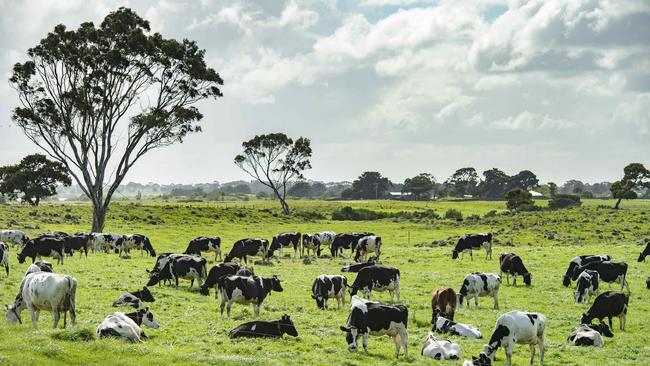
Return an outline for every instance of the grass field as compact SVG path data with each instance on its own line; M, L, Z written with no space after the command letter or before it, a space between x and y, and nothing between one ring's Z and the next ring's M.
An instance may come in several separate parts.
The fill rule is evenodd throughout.
M182 279L179 291L165 286L151 288L156 300L151 307L161 326L158 330L144 329L151 340L139 345L112 340L77 341L60 339L73 337L79 329L94 330L104 317L115 310L110 303L125 291L140 289L147 281L145 270L153 265L155 259L133 252L133 259L120 259L116 254L98 254L83 258L67 258L63 266L55 266L55 272L70 274L78 280L77 301L78 323L75 329L51 331L52 314L43 313L36 331L28 324L14 326L0 325L0 363L11 365L92 364L102 365L197 364L232 365L325 365L430 364L439 362L419 356L421 342L430 330L430 298L432 290L446 285L458 290L465 275L472 271L498 272L498 254L510 250L522 256L533 277L533 287L510 287L503 283L500 293L500 310L492 310L492 299L481 297L478 308L463 308L457 312L456 320L480 327L484 340L446 337L461 344L463 359L477 354L490 335L498 315L514 309L542 312L548 319L545 365L650 365L650 347L646 330L650 328L650 291L645 288L645 281L650 273L650 263L636 263L642 240L650 235L650 201L625 201L622 210L611 210L612 201L588 200L579 209L525 213L514 215L504 214L504 202L436 202L422 203L386 201L354 202L290 201L295 211L289 216L280 215L274 202L264 201L193 204L116 202L111 208L105 232L140 233L148 235L157 251L182 252L190 239L203 235L221 236L223 250L227 251L238 238L261 236L270 239L274 234L285 231L372 231L383 237L382 262L401 270L402 301L409 309L409 358L393 359L394 346L389 337L370 337L368 353L348 351L340 326L346 322L348 308L319 311L310 295L311 282L319 274L338 274L345 259L319 259L310 265L288 258L273 260L273 266L255 266L256 274L266 276L278 274L285 292L274 293L264 302L259 319L276 320L286 313L292 316L300 337L277 340L229 340L228 331L241 323L254 319L251 306L233 305L232 319L221 318L213 292L206 298ZM603 349L568 347L565 338L577 325L587 306L574 304L573 289L561 286L561 278L570 259L576 255L606 253L629 264L628 278L632 292L626 332L618 332L618 320L614 320L615 338L607 338ZM0 228L22 229L31 235L52 230L71 232L88 230L91 224L89 204L44 204L37 209L15 205L0 205ZM386 212L433 210L442 216L449 207L459 209L465 216L476 215L481 217L461 222L441 219L405 219L396 217L374 221L330 221L331 212L346 205ZM460 234L492 230L495 235L494 259L486 260L483 252L477 252L473 261L451 261L452 244ZM10 277L0 273L0 302L12 304L27 264L19 265L13 248L10 254ZM513 361L517 365L528 365L528 346L516 346ZM495 365L505 364L504 352L499 349ZM387 292L373 295L373 300L389 301ZM491 210L497 210L497 216L483 217ZM459 365L463 362L446 361L441 364ZM207 255L210 267L214 258Z

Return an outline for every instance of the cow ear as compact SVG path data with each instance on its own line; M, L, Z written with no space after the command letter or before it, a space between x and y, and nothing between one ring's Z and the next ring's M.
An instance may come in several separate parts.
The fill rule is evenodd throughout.
M151 271L147 269L144 270L148 273L151 273Z
M349 329L345 327L341 326L340 325L340 330L347 333L348 331L349 333Z
M4 307L4 308L7 312L9 310L9 306L5 304Z
M316 298L313 294L311 295L312 299L316 299Z

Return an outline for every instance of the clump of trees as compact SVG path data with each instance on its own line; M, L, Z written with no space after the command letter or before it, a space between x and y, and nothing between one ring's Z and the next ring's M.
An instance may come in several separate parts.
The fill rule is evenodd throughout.
M414 200L429 200L435 193L436 181L434 176L428 173L422 173L412 178L408 178L405 180L401 190L401 194L410 194Z
M70 186L72 182L65 167L62 163L49 160L43 154L33 154L25 157L16 165L11 165L0 167L0 194L5 195L9 198L14 200L19 198L23 201L37 207L43 198L56 195L56 189L58 185Z
M342 194L342 198L351 199L374 199L385 198L389 196L389 189L394 185L388 178L384 177L378 172L365 172L352 183L352 187L343 191Z

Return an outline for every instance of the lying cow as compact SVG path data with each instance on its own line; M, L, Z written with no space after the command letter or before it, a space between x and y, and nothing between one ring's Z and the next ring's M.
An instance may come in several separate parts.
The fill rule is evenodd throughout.
M115 338L136 343L141 342L142 339L148 339L140 327L144 325L157 330L159 326L152 312L147 308L131 313L116 312L107 316L100 324L96 330L98 338Z
M358 243L356 247L356 252L354 260L358 262L362 260L366 260L367 253L374 253L374 257L378 260L381 253L381 243L382 245L381 237L373 235L369 235L359 239Z
M163 280L173 280L175 283L175 288L178 289L179 277L190 281L190 288L192 287L195 279L198 280L198 286L202 287L202 280L207 277L207 272L206 267L207 263L206 259L198 256L188 255L181 254L183 255L170 256L169 259L161 270L157 272L149 272L150 276L150 279L146 286L152 286Z
M6 274L8 278L9 273L8 256L9 247L4 242L0 242L0 266L4 266L6 270Z
M608 318L609 327L612 329L612 317L618 317L620 324L620 330L624 331L626 320L626 316L628 309L629 296L620 292L607 291L601 294L596 298L588 311L582 315L581 322L583 324L590 324L594 319L598 319L602 323L603 318Z
M465 360L462 366L492 366L492 360L483 352L481 352L478 357L472 356L472 360L471 361L467 360Z
M432 297L431 304L433 317L432 317L432 323L434 323L433 316L434 318L436 314L437 314L453 321L456 307L457 300L457 296L454 290L450 288L441 288L433 292Z
M576 256L571 260L563 278L563 284L566 288L571 284L571 280L573 276L574 272L577 268L593 262L599 262L610 261L611 257L608 255L585 255L581 256Z
M276 250L279 250L280 257L284 257L284 247L293 247L294 253L294 258L296 257L298 252L298 248L300 244L301 238L301 232L288 232L286 233L282 233L274 236L266 254L267 258L271 258Z
M288 315L284 314L280 320L276 321L255 321L242 324L230 331L229 336L231 338L246 337L256 338L261 337L276 338L280 338L283 334L287 334L297 338L298 334L293 322Z
M45 237L41 238L33 239L26 243L22 250L18 255L18 260L20 264L24 263L26 258L28 257L32 258L32 263L34 263L37 257L52 257L57 259L57 264L63 265L64 257L64 239L62 239L51 237Z
M491 273L474 272L466 276L460 289L458 296L458 302L461 307L465 298L469 309L471 297L475 299L475 305L478 306L478 297L487 296L493 297L494 301L494 309L499 309L498 298L498 294L501 282L501 276Z
M400 273L399 269L378 265L374 265L363 268L359 271L353 283L348 290L351 296L355 296L359 290L364 293L366 298L370 299L372 291L382 292L387 290L389 291L392 303L395 293L397 296L397 301L400 302Z
M587 270L593 270L599 273L599 281L606 283L608 283L610 288L612 283L618 283L621 287L621 292L626 286L628 294L630 293L629 283L627 282L626 277L628 268L627 264L623 262L617 263L607 261L603 262L593 262L577 268L573 273L572 280L577 280L581 273Z
M346 266L341 269L342 272L350 272L357 273L363 268L376 264L376 257L372 257L368 258L367 262L361 263L357 263L351 264Z
M275 275L270 278L263 278L256 276L234 276L223 277L219 280L218 287L222 299L220 309L222 317L227 302L227 317L230 317L232 302L244 305L253 304L254 316L259 317L260 308L264 300L272 291L281 292L283 291L280 281Z
M15 299L13 306L5 306L7 322L12 323L18 322L22 324L20 314L25 309L29 310L33 326L36 327L38 314L41 310L52 311L54 315L53 329L57 329L56 328L60 319L60 312L63 311L64 315L64 328L67 326L66 315L69 311L71 320L73 327L76 323L75 302L77 282L73 277L66 275L44 272L28 273L23 279L20 285L20 290Z
M448 340L443 340L436 337L431 333L429 333L422 346L421 351L421 355L427 357L437 360L456 360L460 358L461 352L460 346L458 343L454 343Z
M337 308L341 308L341 301L343 306L345 306L345 301L347 282L347 278L339 275L319 275L314 281L312 287L312 298L316 300L317 305L319 309L328 309L327 300L331 298L335 298L337 302Z
M473 260L473 255L472 253L473 249L478 249L482 246L484 246L486 251L486 259L492 259L492 251L491 247L492 235L491 233L484 233L482 234L467 234L460 237L455 247L452 252L452 259L457 259L460 252L461 254L461 261L464 257L464 253L469 251L471 260Z
M434 312L432 320L432 331L440 333L444 333L452 335L456 335L464 337L471 338L481 339L482 335L478 328L471 325L459 323L438 315L438 312Z
M123 236L123 240L117 246L120 256L122 252L127 253L132 249L140 249L141 257L143 254L143 252L147 252L151 257L155 257L156 253L148 237L140 234L127 234Z
M512 275L513 277L513 285L516 286L516 282L517 276L521 275L526 286L530 286L532 277L530 272L526 268L521 258L517 255L513 253L504 253L500 255L500 266L501 276L505 271L506 275L507 283L509 286L509 276Z
M189 243L187 248L183 254L187 254L202 255L203 252L213 252L215 255L215 262L222 259L221 246L221 238L217 236L213 237L199 237L192 239Z
M353 296L351 302L351 310L345 327L341 325L340 330L346 333L346 339L349 349L353 350L358 348L358 338L363 336L363 348L367 353L368 341L368 335L387 335L392 337L396 347L395 357L399 357L400 347L404 348L404 356L408 358L408 333L407 329L408 321L408 309L403 305L387 305L376 302L372 302L361 298L357 296Z
M613 334L610 329L606 324L602 323L598 325L588 324L583 324L578 327L568 336L567 341L570 345L604 347L604 341L603 336L613 338Z
M538 345L540 349L540 365L543 365L545 346L544 336L546 320L545 316L539 313L516 311L511 311L500 316L497 321L494 331L490 339L489 343L484 346L484 353L493 361L498 347L503 347L506 355L506 366L510 366L514 344L526 344L530 345L530 364L533 365L535 356L535 346Z
M89 244L91 240L90 234L84 234L76 234L71 236L67 236L63 238L64 242L64 250L65 254L71 257L76 249L80 253L80 257L85 254L86 258L87 258Z
M236 242L233 246L228 254L224 259L224 262L232 262L233 258L238 258L246 263L247 263L247 257L249 256L256 255L261 257L263 262L266 258L266 253L268 249L268 240L256 238L249 238L245 239L242 239Z
M7 243L11 243L13 247L14 246L24 246L29 240L28 236L23 232L19 230L0 230L0 241Z
M305 251L307 252L307 256L309 256L309 252L310 250L318 256L322 255L321 254L321 246L331 246L335 238L336 233L329 231L318 232L320 233L310 234L304 234L302 237L301 253L301 257L305 256Z
M31 273L44 272L53 272L53 267L51 263L43 261L36 261L36 262L29 265L26 271L25 276L26 276Z
M131 306L137 309L141 307L143 302L154 302L155 300L149 289L145 286L142 290L131 292L127 292L117 299L112 305L113 307L122 306Z
M236 263L229 262L227 263L220 263L212 267L209 272L207 276L205 281L201 287L200 291L201 295L208 296L210 288L215 288L215 296L219 296L218 295L217 287L219 279L225 276L237 274L240 269L240 265Z
M597 271L589 270L585 270L578 276L575 295L575 299L576 303L581 303L585 302L588 303L592 295L598 294L599 288L599 275Z

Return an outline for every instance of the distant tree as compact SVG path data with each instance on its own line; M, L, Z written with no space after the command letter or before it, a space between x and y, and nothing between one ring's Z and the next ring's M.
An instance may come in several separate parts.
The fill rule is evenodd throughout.
M23 158L19 164L0 167L0 193L12 199L20 198L24 201L34 206L38 206L42 198L49 197L55 195L57 185L61 184L65 186L71 186L71 180L63 163L48 160L45 155L37 154L33 154Z
M504 172L496 168L484 171L483 174L484 178L478 186L478 192L480 196L484 198L499 199L503 198L504 195L508 188L511 178Z
M138 201L142 200L142 195L141 191L138 191L136 195L135 199Z
M223 186L222 189L224 192L234 194L249 194L253 193L249 185L245 183L239 183L237 184L232 184Z
M68 30L65 25L59 25L36 45L27 51L28 61L14 65L10 82L17 91L21 106L14 109L12 117L28 138L58 162L62 163L93 204L92 231L99 232L103 230L107 211L113 195L131 168L149 151L183 141L188 134L199 132L198 122L203 116L194 105L201 100L223 96L218 87L224 83L216 71L206 66L204 53L194 41L167 39L156 33L151 33L149 23L130 9L122 7L106 16L97 28L92 22L82 23L77 30Z
M551 209L559 209L577 207L582 204L580 196L576 195L558 194L553 196L551 200L550 199L547 206Z
M642 163L631 163L624 168L624 176L621 180L614 182L610 188L613 196L617 201L614 208L618 210L622 199L635 199L638 195L635 190L640 190L644 188L650 189L650 172Z
M533 189L538 186L539 182L535 174L528 170L524 170L511 177L509 184L509 189L517 188L521 188L529 191Z
M532 194L526 190L520 188L516 188L509 191L505 194L506 204L507 208L511 210L529 210L533 208L534 202L532 199Z
M353 182L352 187L352 192L353 198L362 199L376 199L385 197L392 185L392 183L388 178L384 177L378 172L364 172L358 179Z
M433 175L426 173L422 173L412 178L408 178L405 180L401 191L403 194L409 192L413 195L415 200L425 200L430 198L432 194L435 187L435 178Z
M261 191L256 194L256 198L260 199L264 199L268 198L268 194L266 192L262 191Z
M566 194L573 194L576 189L580 189L578 190L583 191L585 190L585 185L582 181L573 179L566 181L562 186L559 193Z
M304 181L298 181L288 190L288 194L289 196L298 197L309 197L311 194L311 186L308 182Z
M327 190L327 186L324 184L320 182L314 182L313 184L312 182L310 189L311 193L311 197L318 197L324 195Z
M556 183L552 182L549 182L547 183L550 191L550 196L552 197L556 195L558 191L558 187Z
M457 170L452 176L447 179L446 183L449 189L449 194L453 196L462 197L465 195L471 195L475 194L479 179L478 175L475 169L471 167L465 167Z
M234 163L252 177L265 186L271 189L276 197L280 202L284 214L289 214L289 207L286 201L288 183L296 179L303 179L302 171L311 168L310 159L312 152L309 139L301 137L295 141L283 133L273 133L255 136L252 140L242 142L243 154L235 156Z
M354 197L354 192L352 188L350 187L342 190L340 194L342 199L353 199Z

